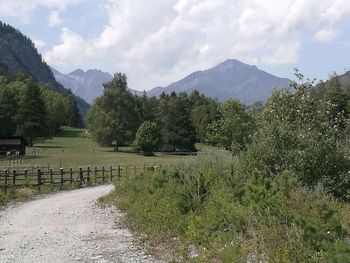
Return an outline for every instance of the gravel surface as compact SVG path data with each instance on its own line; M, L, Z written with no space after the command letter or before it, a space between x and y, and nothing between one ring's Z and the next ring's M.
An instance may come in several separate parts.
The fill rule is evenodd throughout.
M67 192L62 192L44 197L44 198L9 207L0 213L0 263L26 262L44 263L65 262L89 262L98 263L121 262L125 263L138 262L158 262L146 253L145 249L136 244L129 230L125 229L119 222L124 215L113 207L100 208L95 202L99 197L108 194L113 188L112 184L96 187L80 189Z

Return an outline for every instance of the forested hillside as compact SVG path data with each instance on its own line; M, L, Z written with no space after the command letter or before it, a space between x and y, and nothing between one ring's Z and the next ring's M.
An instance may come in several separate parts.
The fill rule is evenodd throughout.
M38 52L33 42L19 31L11 26L3 23L0 20L0 63L6 66L11 72L16 74L22 71L26 72L36 81L46 84L50 84L52 90L64 93L68 91L63 86L56 81L50 68L43 60L41 56ZM73 96L77 103L82 116L84 117L89 106L84 100L74 95Z
M52 90L50 85L41 83L34 81L26 72L21 72L15 75L7 69L7 67L2 65L0 71L0 136L5 136L20 135L27 139L31 146L36 137L50 137L58 133L62 125L66 125L78 127L82 126L82 121L74 95L68 90L61 92L57 92Z

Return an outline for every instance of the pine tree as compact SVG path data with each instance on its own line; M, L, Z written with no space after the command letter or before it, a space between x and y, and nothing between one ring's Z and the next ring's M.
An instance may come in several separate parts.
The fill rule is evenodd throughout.
M325 88L325 100L329 101L334 107L334 116L338 113L344 112L346 111L347 103L345 93L343 89L341 88L341 84L339 80L339 76L335 75L333 75L327 83L326 87Z
M31 146L35 137L46 136L47 132L47 128L45 119L46 117L46 112L45 105L43 99L41 95L40 89L37 84L32 80L26 80L26 87L19 101L18 109L16 117L17 127L16 133L24 137L28 138Z
M166 150L177 151L175 150L184 151L195 151L195 146L196 138L195 129L191 117L191 111L190 102L186 93L182 93L177 95L173 92L170 96L163 94L160 99L160 103L158 112L159 116L159 121L161 125L161 136L163 140L163 148Z
M0 136L10 136L14 134L16 130L16 122L14 117L17 111L17 105L16 94L15 90L9 82L6 76L0 76Z
M79 110L77 103L71 90L68 90L65 95L67 108L67 116L66 125L73 127L79 127L77 128L83 127L83 121L81 116Z

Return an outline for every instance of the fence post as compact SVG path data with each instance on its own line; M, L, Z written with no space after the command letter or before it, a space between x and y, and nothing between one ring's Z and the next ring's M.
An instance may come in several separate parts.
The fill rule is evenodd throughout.
M73 170L74 169L70 168L70 183L73 184Z
M87 182L89 185L90 181L90 167L87 167Z
M118 177L121 177L121 168L119 164L118 167Z
M96 185L97 183L97 170L98 170L96 166L95 165L94 172L94 179Z
M15 188L16 184L16 170L13 170L13 185Z
M102 170L102 178L104 184L105 181L105 168L103 165Z
M64 171L62 167L60 169L60 180L61 190L63 188L64 180Z
M110 179L112 183L113 177L113 169L111 165L110 168Z
M53 172L52 168L49 169L50 177L50 184L53 184Z
M24 173L26 180L26 185L29 186L28 174L28 170L26 169L24 169Z
M79 169L80 186L83 184L84 177L83 179L83 172L81 166Z
M42 183L41 172L41 170L39 169L37 169L37 178L38 190L40 191L41 190L40 187Z
M5 191L7 191L8 185L8 175L9 171L5 169Z

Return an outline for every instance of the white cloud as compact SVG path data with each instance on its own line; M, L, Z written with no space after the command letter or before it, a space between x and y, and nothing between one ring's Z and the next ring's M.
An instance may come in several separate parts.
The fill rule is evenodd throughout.
M55 11L50 12L49 16L48 17L48 23L50 27L61 25L63 22L63 21L60 17L59 12L55 10Z
M42 6L53 9L57 9L62 10L66 8L67 6L79 3L87 0L0 0L0 17L17 17L26 20L30 17L32 11L38 7Z
M34 38L32 38L32 40L36 48L40 48L39 49L45 46L46 44L46 42L40 39Z
M55 46L45 54L46 60L52 64L69 65L71 70L75 67L90 68L99 68L110 71L123 71L128 74L131 87L139 89L147 89L157 85L163 85L180 78L194 70L204 69L227 58L234 58L249 62L258 62L269 65L294 64L298 62L298 57L305 33L317 32L314 39L328 41L336 36L337 23L350 14L350 2L346 0L286 0L282 1L268 0L252 0L248 1L216 0L107 0L105 6L109 21L97 38L87 39L66 28L61 33L61 43ZM325 27L333 30L325 31Z
M338 32L337 30L329 29L320 29L314 36L314 40L324 43L329 42L333 40L338 36Z
M275 49L273 52L262 57L262 62L268 65L275 65L292 64L296 63L298 60L298 53L300 45L300 44L301 43L297 42L296 43L292 43L282 44Z
M87 51L88 47L83 38L77 34L76 34L67 28L63 28L62 33L60 37L62 44L53 47L53 49L45 55L45 59L50 62L55 64L62 65L69 65L71 62L74 65L79 65L85 63L87 58L89 57ZM74 58L74 61L71 59Z

